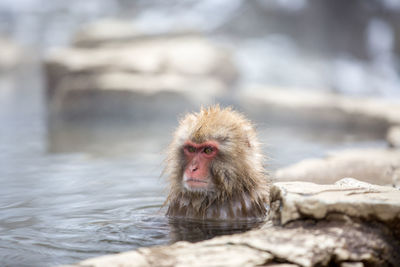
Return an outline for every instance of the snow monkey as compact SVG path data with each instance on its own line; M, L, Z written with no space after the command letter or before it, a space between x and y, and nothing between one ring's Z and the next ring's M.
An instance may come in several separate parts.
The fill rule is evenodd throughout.
M217 105L209 108L202 108L200 112L186 115L180 122L169 148L165 172L170 178L170 188L169 195L166 201L168 205L167 216L180 217L194 219L238 220L257 219L263 219L266 215L269 202L269 185L263 164L264 158L260 150L260 146L253 126L244 116L230 108L221 108Z

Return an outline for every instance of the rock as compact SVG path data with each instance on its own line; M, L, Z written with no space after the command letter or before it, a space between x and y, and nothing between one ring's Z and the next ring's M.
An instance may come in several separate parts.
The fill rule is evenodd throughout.
M381 185L394 185L396 177L398 177L400 169L400 151L396 150L374 149L354 149L333 153L329 157L322 159L307 159L293 165L280 169L275 172L274 178L277 181L304 181L320 183L331 183L345 177L353 177L360 180Z
M394 172L393 179L393 186L397 188L398 189L400 189L400 169L396 169Z
M394 126L390 128L387 134L387 136L386 138L390 146L396 148L400 148L400 126Z
M155 108L166 111L174 105L177 110L184 111L181 105L185 108L214 102L215 98L225 92L227 88L236 78L236 70L228 52L212 44L202 37L186 36L177 37L141 40L124 44L111 44L107 46L92 48L69 48L56 50L48 56L45 63L47 79L47 94L52 113L67 113L79 114L84 111L95 111L101 108L101 112L113 110L119 112L132 114L138 111L143 113ZM96 103L96 99L102 99L100 104ZM162 100L163 95L168 95L167 99ZM138 105L141 109L133 108ZM161 100L154 102L154 98ZM116 105L107 105L114 102Z
M135 251L112 255L86 260L72 266L78 267L87 266L99 267L104 266L243 266L395 266L400 265L400 252L398 248L400 244L400 191L392 188L369 184L349 178L338 181L333 185L320 185L302 182L277 183L272 186L271 203L274 221L278 225L267 224L260 229L250 231L245 233L219 237L197 243L179 242L172 245L146 248L141 248Z
M96 21L83 27L83 28L76 33L73 39L73 43L75 46L86 47L98 46L104 43L111 42L125 42L134 38L142 36L143 34L136 30L133 24L126 21L115 19L105 19Z
M181 29L171 30L167 32L157 32L151 33L140 31L132 21L110 18L105 18L86 25L75 34L72 39L73 39L72 44L76 47L89 48L112 45L114 44L125 45L130 45L135 42L140 41L147 41L163 39L174 37L193 36L199 36L200 32L193 30L185 30Z
M225 92L225 86L219 79L209 78L187 77L180 75L173 74L145 75L139 75L134 73L114 72L109 73L71 77L64 77L62 81L58 86L58 91L49 104L50 108L54 113L59 112L68 117L90 117L114 115L121 118L126 115L133 119L144 119L154 117L162 117L163 113L170 114L178 114L183 108L190 109L198 100L198 103L206 103L211 101L210 98L219 96Z
M390 187L374 185L359 181L352 178L345 178L332 185L320 185L312 183L298 182L275 183L271 189L272 199L283 201L279 215L280 224L282 224L302 218L312 218L320 220L325 218L330 214L342 214L367 221L373 219L390 226L392 224L400 226L400 191ZM397 231L400 239L400 228L390 227Z
M291 90L283 88L267 88L260 86L256 86L242 89L238 97L242 100L244 108L250 110L264 114L268 112L275 112L283 119L290 119L295 121L300 118L305 120L312 121L326 122L326 124L339 121L343 121L347 124L359 125L363 124L374 127L378 126L387 128L389 125L400 124L400 104L372 98L361 98L349 97L316 91L298 90Z
M351 262L360 262L374 266L380 264L393 265L400 262L398 253L393 246L398 244L386 242L392 238L380 229L371 229L360 224L350 224L334 222L318 223L293 223L290 228L283 228L277 227L251 231L247 233L220 237L198 243L178 242L173 245L149 248L141 248L136 251L100 257L83 261L73 266L77 267L88 266L96 267L117 266L206 266L271 266L305 266L327 266L332 265L337 266L342 263Z
M168 37L139 40L122 44L114 43L106 46L94 48L72 48L60 49L49 55L46 61L48 65L60 65L65 67L68 71L81 72L87 71L94 72L113 70L142 73L173 73L187 75L207 75L216 77L228 82L234 81L237 77L237 73L230 54L226 49L213 44L208 40L200 36L188 36Z
M10 40L5 38L0 38L0 72L2 72L9 71L15 69L21 62L22 64L23 55L22 48Z

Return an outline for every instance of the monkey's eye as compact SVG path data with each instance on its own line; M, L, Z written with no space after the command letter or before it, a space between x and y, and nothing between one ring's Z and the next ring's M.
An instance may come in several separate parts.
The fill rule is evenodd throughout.
M204 148L203 152L208 155L212 154L214 150L213 149L212 147L208 147Z
M193 153L196 152L196 148L192 146L187 146L186 149L189 153Z

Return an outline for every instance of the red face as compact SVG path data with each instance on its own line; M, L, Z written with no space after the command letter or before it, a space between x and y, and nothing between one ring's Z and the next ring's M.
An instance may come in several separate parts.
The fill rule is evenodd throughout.
M213 159L218 153L218 143L214 141L210 141L199 144L194 143L190 141L187 141L184 146L184 152L187 162L188 162L185 168L183 180L185 187L190 190L199 190L208 188L212 182L210 172L210 164Z

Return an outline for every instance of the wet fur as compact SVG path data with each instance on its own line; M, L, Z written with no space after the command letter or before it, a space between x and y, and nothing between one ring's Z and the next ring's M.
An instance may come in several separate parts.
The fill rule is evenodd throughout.
M239 219L262 218L266 216L266 208L269 198L269 191L267 177L263 165L264 158L261 153L254 128L250 122L241 114L229 108L221 109L218 105L207 109L202 108L199 113L189 114L182 119L174 135L173 141L170 145L165 172L168 176L170 181L170 190L166 202L169 208L166 215L198 219L223 219L234 220ZM197 143L202 143L209 140L216 140L219 144L219 152L213 160L210 169L214 187L208 190L190 191L184 188L182 181L184 169L187 164L183 151L183 144L188 140Z

